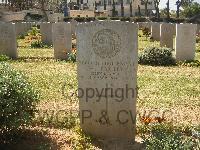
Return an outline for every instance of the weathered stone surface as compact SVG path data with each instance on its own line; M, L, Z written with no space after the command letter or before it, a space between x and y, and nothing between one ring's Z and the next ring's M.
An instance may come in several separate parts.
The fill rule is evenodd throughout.
M16 37L15 24L7 23L0 23L0 54L6 55L14 59L16 59L18 55L17 54L17 46Z
M197 25L195 24L177 24L176 27L176 42L175 46L176 54L176 59L177 61L188 60L193 60L195 56L195 51L196 35Z
M175 23L171 23L172 26L173 24L173 35L176 36L176 24Z
M67 59L67 53L70 53L72 48L72 41L71 28L71 24L69 23L60 22L58 23L54 23L53 26L53 39L54 55L55 59L59 59L63 60Z
M26 31L26 24L21 22L17 22L19 23L15 23L16 28L15 26L16 32L16 36L23 35L25 35Z
M200 24L197 24L197 28L196 33L199 34L200 34Z
M160 41L160 23L152 22L151 25L151 34L152 40L159 41Z
M71 31L73 35L75 35L76 27L78 23L77 21L73 20L69 23L71 23Z
M160 46L163 47L165 46L169 48L173 49L173 45L174 29L174 25L169 23L162 23L160 26Z
M52 23L46 22L48 23L40 23L40 30L42 38L41 36L42 40L42 42L48 45L52 45L53 41L52 38L53 40L52 35Z
M135 138L135 132L136 124L135 120L136 114L136 98L137 94L136 90L138 51L138 25L133 23L113 21L110 22L106 21L80 24L77 27L77 49L78 55L77 59L78 63L78 78L80 113L81 126L85 132L102 139L124 140L133 142Z

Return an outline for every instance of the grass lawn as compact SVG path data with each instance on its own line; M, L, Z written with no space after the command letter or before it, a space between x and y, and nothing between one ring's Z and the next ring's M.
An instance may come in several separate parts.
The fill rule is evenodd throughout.
M64 115L60 115L59 122L58 119L48 120L48 117L40 117L44 112L55 115L57 111L61 110L78 109L78 100L75 96L71 99L62 92L74 91L77 87L77 64L75 63L63 61L57 61L53 59L53 48L37 49L29 48L28 46L23 47L23 40L19 40L19 46L18 50L19 54L19 59L15 61L9 61L9 64L18 70L22 71L27 76L34 87L40 91L41 95L41 99L38 107L40 115L35 118L31 132L37 131L52 140L47 140L43 143L37 142L36 146L40 148L56 147L57 146L61 149L65 149L70 147L70 149L79 149L83 148L84 142L88 143L81 134L78 127L74 127L69 130L65 129L71 125L63 119ZM166 114L166 118L165 122L169 122L172 121L174 126L182 128L186 126L192 129L195 126L200 125L200 67L172 66L174 67L157 67L138 65L138 84L139 92L138 90L137 108L138 114L143 115L151 113L158 116L162 117L164 111ZM146 41L144 37L139 37L139 50L142 51L146 47L150 45L159 45L158 41L153 43L148 40ZM145 133L144 124L139 118L137 123L138 131L139 136L141 131ZM200 60L200 44L197 44L197 48L196 59ZM71 84L64 86L65 83Z

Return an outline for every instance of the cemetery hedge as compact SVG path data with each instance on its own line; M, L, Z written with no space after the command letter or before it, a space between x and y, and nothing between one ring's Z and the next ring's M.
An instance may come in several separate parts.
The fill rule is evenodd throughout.
M101 16L97 17L73 17L75 18L71 17L66 17L62 20L65 22L70 22L72 20L76 20L78 22L88 22L98 20L118 20L125 21L142 22L160 22L177 23L184 23L191 22L187 19L183 18L158 18L160 19L153 17L148 19L144 17L108 17Z
M194 136L194 131L187 129L183 132L181 128L179 127L174 127L173 125L167 124L162 124L160 125L151 125L148 127L149 131L151 134L143 134L142 136L144 140L144 142L146 146L146 150L183 150L196 149L200 148L200 140L196 137ZM192 135L193 133L193 136L188 137L188 136L185 135ZM197 133L197 131L200 129L195 129Z
M120 17L110 17L110 20L120 20Z
M131 21L131 18L129 17L123 17L119 20L124 21Z
M74 20L76 20L78 22L85 22L85 17L75 17Z
M65 22L69 22L74 18L70 17L66 17L62 20Z
M97 17L98 20L107 20L109 18L107 17Z
M87 22L95 21L97 19L94 17L86 17L85 20Z
M15 130L22 125L29 123L34 115L34 113L36 110L36 102L37 104L39 98L38 94L27 80L27 78L20 72L15 70L7 64L1 61L0 66L0 117L0 131L3 132L7 132L13 130Z
M139 56L139 64L147 65L158 66L165 66L176 65L175 60L172 55L172 50L168 48L162 47L164 48L156 47L148 47L150 48L146 48Z

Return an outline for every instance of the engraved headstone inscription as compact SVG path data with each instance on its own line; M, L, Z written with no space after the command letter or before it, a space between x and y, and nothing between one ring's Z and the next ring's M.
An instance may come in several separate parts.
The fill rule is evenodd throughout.
M110 22L105 21L101 22L95 22L79 24L77 27L77 44L78 82L78 92L80 111L81 126L86 133L90 134L106 141L107 140L121 141L129 141L134 142L136 125L135 118L136 120L136 97L137 95L136 84L137 79L138 41L137 32L138 34L138 26L139 25L127 22ZM126 148L127 144L122 144L122 149Z

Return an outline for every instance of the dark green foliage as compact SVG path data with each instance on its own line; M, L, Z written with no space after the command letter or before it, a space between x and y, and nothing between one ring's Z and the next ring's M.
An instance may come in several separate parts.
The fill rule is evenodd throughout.
M39 98L38 94L32 87L28 82L26 77L20 72L17 71L13 69L8 65L4 63L0 63L0 123L0 128L1 132L12 131L10 130L15 130L20 126L24 125L30 122L36 110L36 101L37 103Z
M188 5L184 7L184 11L183 9L182 14L185 16L183 17L188 17L189 18L197 15L200 14L200 4L196 2L193 3Z
M164 20L161 18L153 17L149 19L153 22L162 22Z
M4 55L0 55L0 62L3 61L8 61L10 58L8 56Z
M124 21L130 21L130 17L123 17L119 20Z
M37 20L38 21L43 18L42 15L36 14L29 14L24 18L29 17L33 20Z
M144 142L146 145L146 149L149 150L185 150L194 149L198 149L200 148L199 143L200 145L200 140L197 139L193 137L189 137L185 135L181 132L175 131L175 130L164 127L161 125L154 125L151 130L150 133L150 135L146 136L144 134L143 140L144 138Z
M69 22L74 18L70 17L66 17L62 20L65 22Z
M44 48L46 46L39 40L35 41L34 40L31 44L31 48Z
M105 17L99 17L96 19L101 20L107 20L109 18Z
M146 27L142 29L143 35L145 35L146 39L151 35L151 31L147 28Z
M68 53L68 61L72 61L73 63L76 62L76 56L77 58L76 54L77 56L76 52L72 52L74 53Z
M86 17L85 20L86 22L95 21L95 17Z
M18 39L25 39L25 35L22 34L18 36Z
M186 61L178 62L178 65L182 66L195 67L200 67L200 61L198 60L189 60L191 61L188 60Z
M137 17L133 18L134 22L147 22L147 19L143 17Z
M151 47L150 48L146 48L142 54L140 54L139 59L139 64L147 65L158 66L164 66L175 65L175 60L172 55L172 50L168 48Z
M200 35L196 37L196 43L200 43Z
M120 20L120 18L118 17L110 17L110 20Z
M85 17L77 17L73 19L76 20L78 22L85 22Z
M33 29L29 30L28 34L31 36L35 36L39 35L40 31L37 27L33 27L31 28Z

